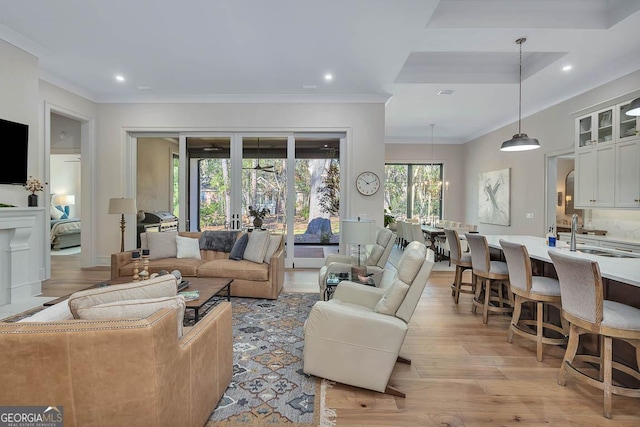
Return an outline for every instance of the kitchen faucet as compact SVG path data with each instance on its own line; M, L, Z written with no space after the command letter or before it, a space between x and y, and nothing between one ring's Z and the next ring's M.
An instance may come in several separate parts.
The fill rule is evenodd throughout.
M573 214L571 222L571 230L570 247L570 251L576 251L576 233L578 225L578 216L577 214Z

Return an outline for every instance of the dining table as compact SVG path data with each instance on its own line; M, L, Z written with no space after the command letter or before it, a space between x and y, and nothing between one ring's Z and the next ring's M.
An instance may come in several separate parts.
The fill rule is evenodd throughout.
M445 234L444 228L440 227L436 227L423 224L421 226L422 231L426 238L430 239L430 249L432 249L435 255L436 262L440 260L440 256L437 250L435 245L435 241L438 236L444 236Z

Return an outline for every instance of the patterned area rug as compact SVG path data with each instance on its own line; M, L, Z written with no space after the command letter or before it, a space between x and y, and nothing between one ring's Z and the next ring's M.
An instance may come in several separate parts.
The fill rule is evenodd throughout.
M335 412L325 408L323 391L329 385L327 381L303 374L303 325L313 304L318 300L318 294L282 293L276 301L244 298L232 298L234 341L234 371L231 383L206 426L254 426L259 425L282 426L335 426Z

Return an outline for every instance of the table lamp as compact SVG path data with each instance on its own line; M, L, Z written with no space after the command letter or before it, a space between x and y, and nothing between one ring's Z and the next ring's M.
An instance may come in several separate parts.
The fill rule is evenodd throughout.
M65 214L69 217L69 206L75 204L75 195L54 195L52 199L53 205L62 207Z
M121 214L121 247L120 252L124 252L124 244L125 224L126 222L124 216L126 214L137 214L136 203L135 198L110 198L109 205L108 214Z
M342 239L344 243L350 244L358 246L358 261L357 266L352 265L352 278L359 274L364 275L366 274L366 265L361 265L361 245L369 244L374 242L373 235L374 225L374 221L370 220L364 220L359 217L356 219L346 219L342 221L340 231L342 235Z

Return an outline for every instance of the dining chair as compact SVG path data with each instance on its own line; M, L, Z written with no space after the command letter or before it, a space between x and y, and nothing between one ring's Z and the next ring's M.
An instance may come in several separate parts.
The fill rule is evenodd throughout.
M566 383L567 374L604 392L603 416L607 418L612 418L612 394L640 398L640 388L626 387L613 382L612 371L616 370L640 381L640 372L635 368L613 361L613 339L624 341L635 348L636 356L636 366L640 366L640 309L621 303L604 299L604 286L598 263L589 259L584 259L562 253L558 250L549 250L549 255L554 265L559 279L562 302L562 315L570 324L569 340L559 373L558 382L563 387ZM599 347L600 355L578 354L580 336L586 334L597 334L600 340ZM594 365L598 366L599 374L597 378L588 373L589 368Z

